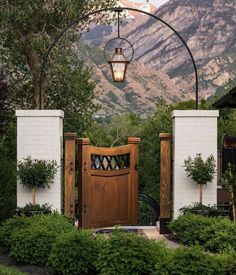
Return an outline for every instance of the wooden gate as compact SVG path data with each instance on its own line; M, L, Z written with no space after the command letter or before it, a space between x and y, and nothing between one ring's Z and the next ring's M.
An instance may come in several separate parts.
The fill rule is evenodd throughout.
M88 139L74 139L78 144L78 163L79 169L78 186L79 216L79 225L84 228L97 228L118 225L133 225L137 224L138 190L138 144L141 139L132 137L128 139L128 145L114 148L105 148L90 146ZM75 194L73 186L75 186L74 177L75 166L74 168L75 157L69 157L69 155L75 147L71 141L71 134L70 139L66 138L65 155L65 213L73 217L76 211L73 211Z

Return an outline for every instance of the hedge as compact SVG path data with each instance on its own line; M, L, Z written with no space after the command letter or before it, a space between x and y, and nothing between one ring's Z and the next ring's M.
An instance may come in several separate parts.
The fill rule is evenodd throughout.
M203 246L207 251L214 252L221 252L230 248L236 249L236 224L229 219L228 218L204 217L200 215L189 214L185 214L180 216L175 220L171 222L169 226L171 230L174 234L177 240L181 243L185 245L190 245L199 244Z
M52 248L51 253L49 257L49 265L59 274L89 274L96 271L95 265L100 248L103 240L99 237L95 238L92 231L84 230L77 230L79 231L65 233L60 235L56 240Z
M43 215L39 215L31 217L15 217L5 222L0 229L0 235L1 243L10 250L10 255L18 261L21 262L26 263L43 265L47 263L47 260L51 250L52 245L58 235L65 232L72 231L77 231L72 225L68 218L64 216L54 213L55 214Z

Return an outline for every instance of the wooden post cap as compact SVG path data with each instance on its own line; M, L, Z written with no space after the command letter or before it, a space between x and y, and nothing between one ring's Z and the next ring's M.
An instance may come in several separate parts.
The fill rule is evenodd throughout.
M140 143L141 139L137 137L129 137L128 139L128 143L131 144L136 144Z
M64 133L64 138L67 140L72 140L76 139L77 135L76 133Z
M81 145L89 145L90 143L90 142L89 138L80 138L76 139L76 142Z
M171 139L172 138L172 134L168 133L160 133L159 138L162 139Z

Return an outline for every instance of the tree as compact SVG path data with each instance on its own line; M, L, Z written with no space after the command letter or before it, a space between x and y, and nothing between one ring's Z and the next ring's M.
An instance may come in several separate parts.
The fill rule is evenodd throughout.
M214 179L216 164L216 162L213 155L210 155L206 160L206 161L203 160L201 154L197 154L195 158L193 159L189 156L188 158L184 160L184 165L187 176L191 178L193 180L199 185L200 189L200 204L202 204L202 186L205 185L210 182Z
M9 118L9 107L7 103L8 93L8 89L7 84L4 78L3 70L1 70L0 73L0 135L4 135L6 132L6 127L7 121Z
M222 186L228 193L231 206L232 204L233 220L236 221L236 175L235 168L230 162L224 174L223 175L221 183Z
M56 161L36 160L38 159L32 160L31 157L26 157L23 161L19 161L17 166L18 168L17 175L20 182L23 186L32 189L32 204L35 205L35 195L36 189L43 189L50 188L51 183L52 183L58 168Z
M56 35L62 31L68 23L75 19L78 15L82 16L92 11L114 5L116 0L103 0L99 1L93 0L86 1L78 0L60 0L62 1L46 0L35 1L29 0L2 0L0 6L0 57L0 61L4 66L6 73L9 78L9 85L14 93L12 93L12 99L16 106L38 109L40 104L39 97L40 83L39 85L40 72L43 56ZM68 69L74 70L74 64L70 62L76 58L75 49L81 31L93 20L95 22L108 19L109 14L101 14L101 16L93 17L87 22L82 22L68 31L56 46L50 56L47 73L48 77L43 78L43 91L47 90L46 94L43 93L42 104L45 107L52 97L54 99L62 95L66 98L68 80ZM82 77L86 71L84 71L83 66L79 66L77 69ZM80 104L80 98L78 98L76 103L80 106L84 106L84 101ZM91 88L89 81L83 91ZM75 77L70 81L79 81ZM64 75L65 67L67 74ZM68 103L70 96L66 102ZM54 107L56 105L54 100Z

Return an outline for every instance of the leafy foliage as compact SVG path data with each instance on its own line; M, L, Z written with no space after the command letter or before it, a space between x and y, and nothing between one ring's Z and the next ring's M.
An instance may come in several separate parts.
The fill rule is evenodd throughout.
M198 247L194 247L190 248L180 247L181 248L174 249L169 251L166 257L165 257L155 265L155 270L154 274L171 274L175 275L179 274L197 274L195 275L202 274L207 275L222 274L226 274L224 268L222 266L219 258L213 255L204 252Z
M230 162L224 174L223 175L221 182L222 187L226 190L227 190L229 196L230 202L230 203L232 206L233 214L233 218L235 222L236 220L236 175L235 168Z
M15 162L9 158L3 157L0 160L0 187L1 185L0 192L0 223L14 214L16 207L16 169Z
M207 206L197 202L198 203L194 203L191 205L185 206L181 208L180 209L181 214L192 213L196 214L197 212L195 211L199 211L200 214L204 214L204 211L206 211L206 216L208 212L212 212L216 213L217 211L217 210L216 206Z
M112 0L91 1L64 0L56 2L52 0L46 1L41 1L3 0L0 4L0 23L1 27L0 38L0 62L4 67L9 83L10 105L22 109L38 109L40 104L39 94L40 88L40 73L44 58L47 51L57 35L70 23L90 12L115 5L116 1ZM44 108L52 109L63 109L66 113L65 120L66 130L73 130L79 125L78 133L80 134L91 124L91 114L97 110L98 106L93 101L95 95L94 90L96 83L91 80L91 68L87 65L85 66L83 60L84 56L82 48L77 49L77 44L82 32L86 30L89 23L108 22L112 19L110 13L102 13L94 17L87 18L87 20L80 21L67 31L56 44L49 57L45 75L42 79L42 104Z
M26 263L43 265L46 263L51 250L52 245L58 235L62 233L71 231L76 230L72 225L70 221L65 217L55 213L50 215L46 215L34 216L30 218L25 218L26 225L25 228L19 227L13 231L10 235L10 255L14 257L18 261Z
M100 247L100 241L94 238L92 231L84 230L78 230L80 231L71 232L60 235L57 239L53 246L49 259L49 265L53 267L56 272L62 274L91 274L91 272L95 270L95 264Z
M165 253L165 248L160 244L147 240L140 236L130 233L125 234L120 232L115 232L109 236L109 238L104 244L98 255L97 268L100 274L106 275L111 274L118 274L122 275L129 274L150 274L152 271L155 264L160 256Z
M9 105L7 102L8 96L9 98L9 93L6 81L4 78L3 70L1 68L0 73L0 135L3 135L6 131L6 125L9 118L10 108L9 110Z
M19 217L15 216L15 217L9 219L4 222L0 228L0 245L4 247L10 249L11 243L11 235L15 233L13 232L24 228L28 225L29 221L25 216Z
M227 218L205 217L200 215L186 214L181 216L180 216L175 220L171 222L169 226L172 232L174 233L177 240L186 245L190 245L199 244L203 246L205 250L213 252L222 252L226 250L231 248L236 251L236 224Z
M18 207L17 210L18 212L22 212L24 213L30 211L37 211L48 212L52 211L52 209L50 205L48 204L47 203L42 205L38 204L33 205L32 203L29 203L27 204L23 207Z
M206 241L209 236L204 235L204 229L208 227L213 223L217 221L217 218L211 218L205 217L201 215L196 215L188 213L187 214L179 216L177 219L172 221L169 226L170 230L175 234L176 239L182 243L182 244L189 245L202 244Z
M187 176L194 180L197 184L204 185L213 180L215 173L216 162L213 155L210 155L206 160L206 161L203 160L201 154L197 154L197 155L193 160L190 156L184 161L184 165Z
M19 161L17 167L18 165L18 170L17 174L20 181L22 185L28 188L36 188L40 189L41 188L43 189L50 188L50 184L52 183L58 168L57 164L55 160L51 161L41 160L32 160L31 157L26 157L23 161Z
M206 183L211 182L214 178L215 172L216 162L212 154L206 160L206 161L203 160L201 154L197 154L195 158L193 160L190 156L186 159L184 161L184 165L187 176L189 177L197 183L200 187L200 204L202 204L202 186L208 184Z
M9 275L23 275L27 273L23 273L16 270L17 269L7 267L0 265L0 274Z

